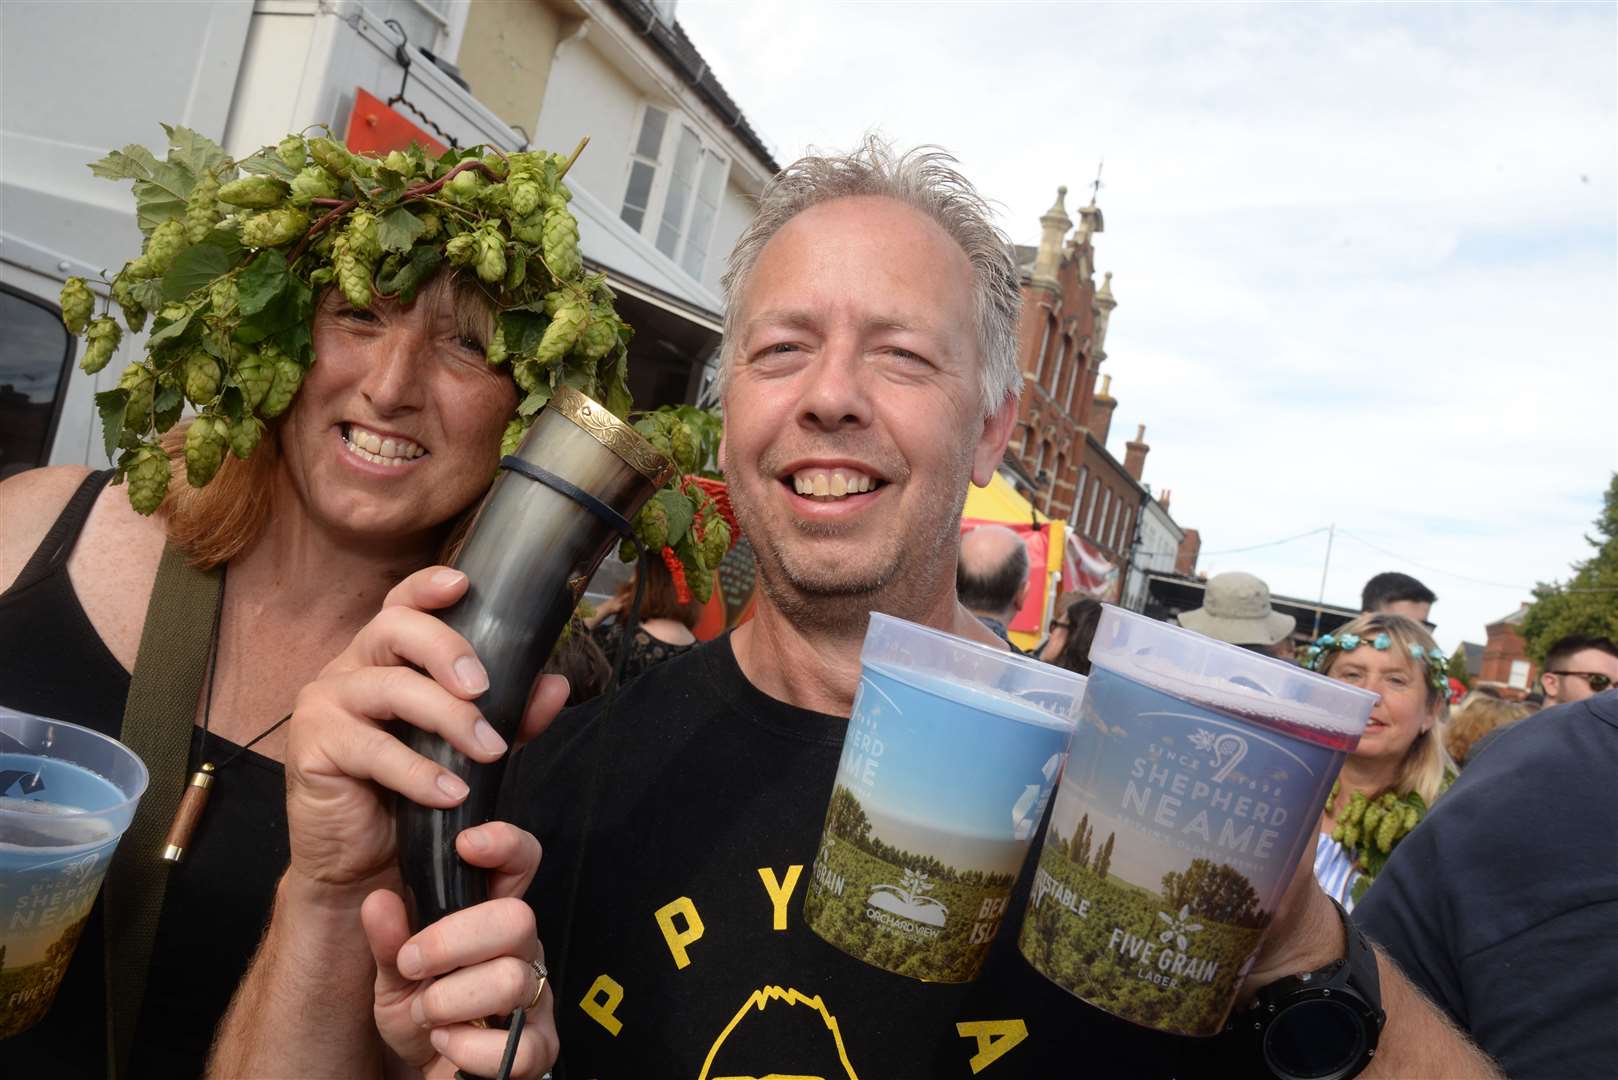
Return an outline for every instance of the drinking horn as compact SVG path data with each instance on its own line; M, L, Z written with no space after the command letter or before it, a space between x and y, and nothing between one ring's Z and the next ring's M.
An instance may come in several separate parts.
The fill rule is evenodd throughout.
M465 596L439 617L468 641L488 672L490 688L474 702L502 738L513 744L532 687L601 560L628 530L628 522L672 475L675 466L626 423L584 394L563 386L548 402L515 455L506 456L453 564L470 578ZM471 791L461 805L440 811L399 798L396 809L399 862L417 928L487 899L486 872L463 863L453 846L458 833L492 819L506 760L475 762L434 734L407 725L399 734L410 748L464 779Z

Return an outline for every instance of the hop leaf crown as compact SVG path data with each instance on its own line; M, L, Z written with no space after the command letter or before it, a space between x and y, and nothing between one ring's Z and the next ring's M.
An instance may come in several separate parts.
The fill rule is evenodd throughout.
M162 502L168 482L166 458L157 442L190 403L201 419L187 432L186 479L199 488L210 481L227 451L245 459L254 451L267 421L287 409L314 357L311 326L317 292L335 285L353 306L367 309L377 298L410 302L424 283L446 264L479 283L499 313L486 353L489 364L508 369L524 396L502 439L503 452L513 450L557 386L567 385L596 398L619 417L628 415L627 348L632 330L619 318L603 274L585 274L563 177L572 159L541 151L506 154L482 145L431 157L418 146L378 158L353 154L329 136L294 134L239 161L189 128L164 125L169 145L163 160L139 144L113 152L89 167L98 177L133 180L138 225L146 237L141 254L104 282L130 331L139 332L153 318L144 356L123 373L117 388L97 395L107 451L137 510L149 514ZM70 278L62 291L64 323L88 341L80 364L93 374L110 360L123 334L106 303L95 318L96 297L82 278Z
M1334 652L1350 652L1364 644L1380 651L1387 651L1393 645L1390 636L1383 631L1368 639L1352 633L1322 635L1306 649L1306 668L1318 672L1323 670L1327 656ZM1449 691L1447 666L1448 658L1437 649L1426 649L1412 642L1408 647L1412 658L1425 666L1428 684L1434 691L1447 696Z

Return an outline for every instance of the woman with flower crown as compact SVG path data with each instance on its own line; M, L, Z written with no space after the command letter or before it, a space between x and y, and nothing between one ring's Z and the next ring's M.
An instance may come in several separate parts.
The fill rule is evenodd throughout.
M1399 841L1412 830L1456 775L1441 738L1441 725L1447 720L1447 678L1445 658L1423 626L1398 614L1376 613L1361 615L1335 633L1324 635L1307 649L1309 668L1380 695L1356 750L1348 756L1321 816L1314 872L1323 889L1350 910L1374 879Z

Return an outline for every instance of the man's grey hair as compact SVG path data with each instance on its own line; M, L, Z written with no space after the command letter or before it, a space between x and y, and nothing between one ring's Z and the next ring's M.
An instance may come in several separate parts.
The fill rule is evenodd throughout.
M844 197L877 196L891 198L913 208L940 226L960 247L972 266L975 322L980 352L979 376L982 412L988 417L1007 398L1021 395L1022 379L1017 360L1017 329L1021 300L1018 277L1006 238L992 222L989 204L954 167L958 160L937 146L921 146L900 155L881 137L868 134L858 149L848 155L810 155L798 159L775 176L763 189L755 216L735 244L722 280L725 308L719 387L722 393L734 356L739 302L759 256L771 238L795 216L811 207Z

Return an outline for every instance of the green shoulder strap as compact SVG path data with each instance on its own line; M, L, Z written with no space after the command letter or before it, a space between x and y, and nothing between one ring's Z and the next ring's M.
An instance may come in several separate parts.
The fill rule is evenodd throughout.
M164 840L183 793L193 727L211 644L210 636L221 583L220 571L202 571L189 566L185 554L170 542L165 548L149 603L119 738L146 763L151 779L130 826L116 850L104 887L106 962L106 1004L109 1080L127 1075L135 1028L139 1018L170 866L161 856Z

